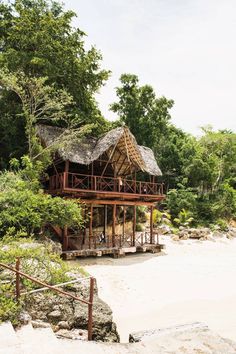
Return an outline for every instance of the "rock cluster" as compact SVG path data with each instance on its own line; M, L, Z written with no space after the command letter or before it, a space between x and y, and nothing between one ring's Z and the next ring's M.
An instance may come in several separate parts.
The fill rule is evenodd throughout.
M191 239L206 240L213 240L216 238L225 236L226 237L230 239L236 237L236 228L229 226L227 231L225 231L217 230L213 231L209 228L204 227L200 228L191 228L181 227L180 226L179 231L176 235L172 235L172 240L175 241Z
M87 330L88 316L88 306L80 302L67 297L61 296L55 293L50 293L43 292L29 295L26 304L26 310L30 315L33 321L34 326L44 326L50 323L54 331L59 335L69 338L73 338L75 334L78 338L83 339ZM97 341L115 342L119 342L119 336L116 329L116 326L112 319L112 312L109 306L98 297L97 288L95 288L93 312L93 339ZM84 282L70 285L68 289L63 289L72 294L81 298L88 299L89 295L88 294L89 290L88 285ZM76 333L75 329L79 329Z

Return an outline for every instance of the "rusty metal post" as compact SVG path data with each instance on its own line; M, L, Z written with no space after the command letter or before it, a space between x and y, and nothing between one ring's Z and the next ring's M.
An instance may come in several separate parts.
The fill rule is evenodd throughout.
M17 301L19 301L20 295L20 274L18 272L20 269L20 259L18 256L16 259L16 265L15 267L17 272L16 273L16 297Z
M95 278L91 277L90 280L90 292L88 308L88 341L90 341L92 340L93 324L93 304L94 290Z

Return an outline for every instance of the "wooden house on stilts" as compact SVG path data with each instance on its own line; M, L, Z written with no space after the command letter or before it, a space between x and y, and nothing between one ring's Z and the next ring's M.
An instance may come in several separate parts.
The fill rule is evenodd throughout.
M161 247L158 241L158 237L153 230L153 209L156 203L164 199L163 184L157 183L156 176L160 176L161 172L156 161L152 150L146 147L138 145L135 138L127 127L119 127L110 131L101 138L86 137L78 139L72 139L69 143L58 145L54 154L53 164L48 169L48 179L45 183L45 191L54 196L62 196L72 198L78 198L82 202L84 214L88 218L87 227L76 234L66 227L62 230L54 227L54 231L60 239L63 245L63 254L65 258L80 256L111 254L115 256L123 255L127 252L146 251L157 252ZM66 131L61 128L43 125L37 125L37 133L42 143L46 147L60 141ZM136 233L136 206L148 206L150 213L150 228L144 232ZM96 232L93 226L93 216L95 211L99 211L102 215L103 223L103 232ZM132 208L132 219L133 223L132 232L125 232L126 214L127 208ZM117 214L122 209L122 232L117 233ZM111 224L111 232L108 234L108 224ZM138 176L143 177L138 180Z

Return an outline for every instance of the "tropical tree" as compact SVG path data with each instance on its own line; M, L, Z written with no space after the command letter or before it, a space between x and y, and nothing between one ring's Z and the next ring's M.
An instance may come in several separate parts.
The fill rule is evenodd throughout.
M84 41L85 33L78 28L73 27L72 22L76 14L71 11L65 11L59 2L47 0L16 0L12 2L4 1L0 3L0 67L8 69L11 74L22 73L27 77L37 79L46 78L44 84L58 90L65 90L72 99L70 105L67 110L69 113L66 118L60 121L61 126L73 126L77 128L87 124L93 124L98 134L106 130L108 126L99 109L94 95L106 81L109 75L109 71L101 69L101 54L94 46L86 51ZM21 157L26 151L25 121L17 119L22 112L22 103L15 93L0 86L0 141L2 166L6 166L10 157Z
M173 101L169 100L164 97L157 98L154 89L149 85L139 86L139 80L136 75L124 74L120 76L121 86L116 88L116 93L118 98L118 102L111 104L110 109L117 114L121 122L126 124L137 139L138 143L153 148L158 142L162 134L167 130L167 126L170 119L169 109L173 107Z

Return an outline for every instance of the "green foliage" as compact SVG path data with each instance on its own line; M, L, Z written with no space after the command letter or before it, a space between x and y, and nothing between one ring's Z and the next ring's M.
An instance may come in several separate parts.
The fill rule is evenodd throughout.
M145 230L144 229L143 225L142 225L139 223L137 223L136 226L136 230L137 232L141 232Z
M16 302L14 298L14 291L15 289L13 285L8 283L6 284L2 283L0 289L0 323L6 321L11 321L14 326L18 323L17 318L21 310L21 304Z
M220 219L216 220L216 222L217 226L221 229L220 230L224 231L228 231L228 225L226 221L227 220L221 219Z
M188 186L197 187L200 193L215 193L219 190L221 183L235 175L236 171L236 134L227 131L221 132L215 132L208 128L204 130L204 135L198 140L195 139L194 146L195 153L184 162L184 173L188 180Z
M146 217L147 207L143 206L137 206L136 209L137 223L145 223L146 221Z
M3 235L7 233L22 233L29 236L33 234L38 234L43 226L48 223L62 227L66 225L70 227L80 227L83 222L80 205L77 200L66 200L59 197L52 198L52 196L45 194L40 190L35 190L34 183L32 186L18 174L10 172L0 173L0 235Z
M60 259L59 255L53 254L50 244L46 245L46 244L35 243L35 240L27 238L7 236L0 240L0 262L15 267L15 262L17 257L20 257L20 267L21 271L46 283L53 285L57 283L65 282L69 280L69 278L66 274L69 270L67 264ZM15 297L15 284L14 286L15 277L14 273L8 271L3 268L0 268L0 281L1 285L0 290L0 322L3 321L10 320L14 324L18 324L18 316L21 310L24 306L24 298L21 298L21 302L17 304ZM21 277L21 291L26 292L35 289L40 288L41 286L25 278Z
M139 86L139 80L137 76L129 74L125 74L120 77L121 85L116 89L118 101L111 105L111 110L118 114L119 120L114 124L117 126L125 123L136 137L139 144L152 148L163 173L162 179L165 184L167 199L166 206L170 211L172 220L177 219L183 210L187 210L193 215L194 223L205 224L214 223L219 218L228 220L235 217L235 197L236 183L234 177L236 173L236 134L230 131L213 131L210 127L202 128L203 135L198 139L182 131L171 124L169 111L173 105L173 101L163 97L157 98L153 89L150 85ZM159 215L155 215L158 223Z
M197 194L190 188L186 188L182 185L178 185L179 189L173 189L168 192L167 198L167 202L168 208L173 219L178 218L179 214L183 209L188 211L194 215L196 213L197 203Z
M29 97L37 97L34 86L40 86L50 98L50 102L58 97L58 102L50 107L59 108L59 104L63 103L63 95L68 103L66 113L60 121L61 126L81 127L87 124L93 125L93 129L98 133L104 132L109 125L102 116L94 97L94 96L109 77L109 72L100 68L101 54L93 47L86 51L84 41L85 33L79 29L71 26L76 13L69 11L65 11L59 2L46 0L16 0L12 2L5 1L0 4L0 41L1 45L0 60L0 67L8 71L11 76L16 76L18 87L21 75L24 79L24 89L26 78ZM25 119L32 121L32 117L26 116L18 90L14 92L4 85L0 89L0 109L1 113L0 126L0 148L2 152L0 163L7 167L9 156L18 158L27 152L26 148L27 134L32 133L29 128ZM40 119L48 119L50 111ZM69 103L67 97L71 98ZM32 96L32 87L34 92Z
M192 217L192 213L190 211L183 209L179 212L178 217L179 218L174 218L174 222L179 226L183 226L186 227L190 225L193 222L194 218Z
M115 89L119 100L118 102L111 104L110 108L113 112L118 113L121 122L125 123L130 129L135 136L139 144L150 147L154 147L159 139L161 134L167 129L167 125L170 119L169 109L173 106L173 101L169 100L164 97L157 98L152 87L148 85L143 86L139 86L139 78L135 75L127 74L123 74L120 79L121 83L121 87Z
M21 260L21 270L26 273L41 280L49 284L54 284L60 282L68 281L68 276L65 274L69 269L66 263L61 260L59 255L53 253L51 244L46 245L46 244L35 243L35 239L31 238L6 236L0 240L0 262L10 265L15 266L15 261L18 256ZM28 289L40 287L38 285L26 279L21 278L22 284ZM9 279L9 272L2 272L0 279ZM10 279L15 277L12 274Z
M153 212L153 222L155 225L162 224L170 225L171 223L171 215L166 211L161 211L157 209L154 209Z

